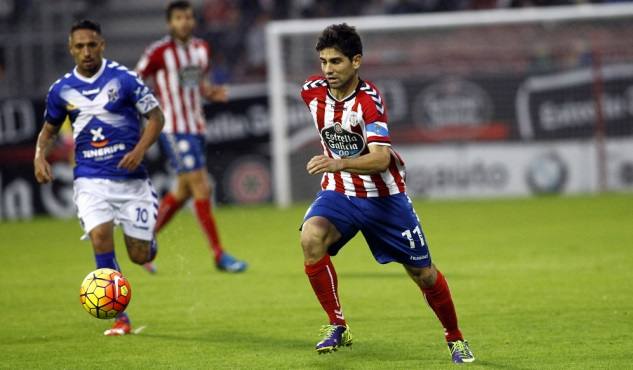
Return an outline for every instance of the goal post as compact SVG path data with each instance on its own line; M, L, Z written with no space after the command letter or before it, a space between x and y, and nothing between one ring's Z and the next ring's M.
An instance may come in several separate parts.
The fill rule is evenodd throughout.
M633 87L630 91L631 102L625 101L633 84L627 73L619 74L613 70L626 70L633 66L633 4L617 4L492 10L486 11L274 21L267 25L266 38L274 198L276 205L283 207L307 197L298 197L296 193L319 184L317 179L305 180L305 173L297 171L309 156L319 153L314 141L318 139L306 108L300 113L299 91L305 77L319 72L314 46L318 35L328 25L345 22L356 27L364 40L364 58L361 76L377 83L387 100L392 136L397 136L396 147L404 145L414 156L424 182L428 175L451 177L468 176L477 169L458 165L467 151L470 158L486 157L486 148L512 148L525 145L526 151L516 154L517 161L529 167L524 156L536 156L563 141L577 144L579 151L588 142L600 146L600 129L595 129L600 121L608 138L612 133L618 140L630 138L633 133L630 122L633 118ZM442 175L420 165L418 146L430 151L451 149L455 154L455 173ZM582 191L597 191L593 180L585 179L567 188ZM596 166L592 170L605 176L606 159L597 154L590 162ZM601 67L592 67L591 54L600 51ZM512 164L505 170L509 187L513 186ZM563 150L564 161L574 157ZM520 194L516 186L508 195ZM542 90L528 90L537 84ZM587 98L594 108L585 107ZM572 170L578 163L567 163ZM605 153L602 146L596 153ZM433 195L423 190L421 195ZM618 108L617 104L632 105Z

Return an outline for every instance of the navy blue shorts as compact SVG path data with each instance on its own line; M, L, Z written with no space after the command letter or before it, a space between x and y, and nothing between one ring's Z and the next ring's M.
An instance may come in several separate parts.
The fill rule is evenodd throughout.
M161 133L160 140L163 147L173 169L179 174L193 171L205 167L205 148L203 135L185 134L175 134Z
M343 236L328 248L328 255L336 255L340 249L360 231L364 236L375 259L381 264L395 262L416 267L427 267L431 265L431 258L428 246L418 218L408 196L404 193L383 197L358 198L333 191L321 191L306 213L304 222L313 216L320 216L329 220Z

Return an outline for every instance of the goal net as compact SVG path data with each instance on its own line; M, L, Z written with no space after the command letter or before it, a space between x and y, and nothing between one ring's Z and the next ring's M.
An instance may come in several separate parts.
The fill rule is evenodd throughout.
M285 206L294 201L311 199L319 189L320 177L309 176L304 168L310 157L322 152L314 125L299 95L302 83L308 76L320 73L318 56L313 47L321 30L331 24L345 22L356 27L362 37L364 50L361 77L376 83L386 101L393 147L403 155L407 168L407 189L412 196L446 197L515 196L545 193L595 192L605 190L633 189L633 4L614 4L414 15L386 16L271 22L267 29L269 103L271 110L271 150L276 204Z

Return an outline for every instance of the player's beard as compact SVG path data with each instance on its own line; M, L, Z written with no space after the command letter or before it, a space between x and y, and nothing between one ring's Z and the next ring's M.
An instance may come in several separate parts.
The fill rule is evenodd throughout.
M193 33L193 29L188 30L185 28L184 28L177 30L178 29L174 29L172 32L172 37L173 37L182 42L188 42L192 37Z
M99 70L100 66L101 60L97 58L91 58L90 62L82 61L80 63L81 71L85 73L82 74L89 75L93 75Z

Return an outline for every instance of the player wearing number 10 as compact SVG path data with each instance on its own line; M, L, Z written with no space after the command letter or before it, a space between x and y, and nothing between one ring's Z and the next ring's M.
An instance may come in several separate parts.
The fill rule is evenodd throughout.
M105 44L99 24L85 19L73 25L69 37L69 50L75 61L76 67L53 84L48 92L44 124L38 137L34 162L35 177L39 183L47 183L53 180L53 173L46 159L47 151L67 116L72 123L76 165L74 169L74 200L85 236L90 238L94 250L97 268L120 270L114 253L113 229L116 224L121 226L130 259L139 265L153 260L158 249L154 238L154 227L157 215L158 201L142 162L145 152L157 139L163 126L164 119L158 102L152 93L134 73L118 63L103 58ZM120 313L113 328L105 331L105 335L122 335L130 332L131 326L126 313ZM144 130L140 120L142 114L148 121Z
M305 215L301 233L301 243L304 254L305 272L318 299L329 318L329 324L321 329L324 337L316 346L317 353L327 353L352 344L352 336L343 313L339 297L337 276L331 259L358 231L362 232L376 260L380 263L397 262L402 264L409 275L421 290L429 305L443 326L452 361L456 363L471 362L475 359L458 327L456 313L448 285L444 277L431 261L429 249L418 218L406 193L404 162L391 146L385 104L375 85L359 78L362 55L362 42L354 28L344 24L328 26L322 33L316 45L324 76L311 77L305 82L301 95L309 109L320 135L324 154L311 158L306 167L309 174L322 174L321 191Z

